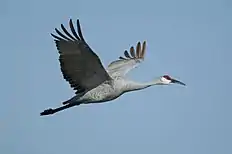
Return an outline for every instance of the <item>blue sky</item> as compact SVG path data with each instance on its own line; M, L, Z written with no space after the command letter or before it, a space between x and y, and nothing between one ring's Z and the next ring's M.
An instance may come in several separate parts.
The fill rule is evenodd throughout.
M232 2L228 0L168 0L160 1L146 0L142 1L122 0L110 2L106 0L91 1L87 0L47 1L23 0L19 1L3 0L0 4L1 33L0 42L1 59L0 63L1 75L0 144L0 153L17 154L73 153L88 154L118 154L128 153L139 154L143 153L170 154L232 154L231 146L232 140L231 84L232 74L231 70L232 32ZM56 107L75 94L62 77L59 66L58 54L50 33L62 23L67 26L70 18L75 19L79 18L81 23L84 36L88 43L101 58L105 66L120 56L124 50L140 41L146 40L148 45L145 62L130 74L131 79L139 81L148 81L160 75L168 74L186 83L188 87L176 86L157 86L142 91L128 93L116 100L103 104L84 105L67 110L49 117L40 117L39 113L49 107Z

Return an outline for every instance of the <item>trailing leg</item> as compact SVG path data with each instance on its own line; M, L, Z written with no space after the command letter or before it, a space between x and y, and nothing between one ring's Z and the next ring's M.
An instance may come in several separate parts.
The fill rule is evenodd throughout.
M66 109L77 105L80 105L80 103L76 104L78 103L71 103L66 105L53 109L51 108L47 109L40 113L40 116L49 115L54 114L55 113Z

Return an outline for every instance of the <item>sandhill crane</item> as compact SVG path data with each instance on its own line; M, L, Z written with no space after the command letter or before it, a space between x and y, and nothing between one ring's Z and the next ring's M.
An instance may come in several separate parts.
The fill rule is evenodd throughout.
M58 51L59 51L59 59L60 63L61 71L65 80L68 81L72 88L76 91L75 93L76 95L70 99L64 102L62 106L54 109L50 108L40 113L41 116L53 114L59 111L75 106L82 104L95 103L99 103L109 101L117 98L126 92L144 89L154 85L168 85L174 83L185 85L185 84L167 75L161 76L150 82L144 83L139 83L129 80L125 77L128 72L139 65L144 59L146 48L146 44L145 40L142 44L139 41L136 46L136 50L132 45L129 52L127 50L123 53L125 57L119 57L119 59L114 61L108 65L107 69L104 68L99 58L90 47L86 42L82 34L80 23L77 18L77 29L78 35L76 32L73 25L72 19L70 19L69 24L72 34L72 35L67 31L63 24L61 24L61 28L64 33L61 33L56 27L55 30L58 35L51 34L54 38L55 43Z

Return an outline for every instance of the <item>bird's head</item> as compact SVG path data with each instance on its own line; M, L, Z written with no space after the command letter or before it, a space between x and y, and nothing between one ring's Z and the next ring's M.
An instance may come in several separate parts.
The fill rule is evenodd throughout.
M165 85L174 84L178 84L186 86L184 85L187 85L182 82L170 77L171 76L165 75L164 75L160 77L160 82Z

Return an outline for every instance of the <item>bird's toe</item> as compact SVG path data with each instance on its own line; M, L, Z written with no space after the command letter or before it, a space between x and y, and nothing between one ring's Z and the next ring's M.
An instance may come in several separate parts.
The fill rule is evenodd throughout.
M45 115L53 114L53 109L50 108L50 109L45 110L39 114L42 116Z

